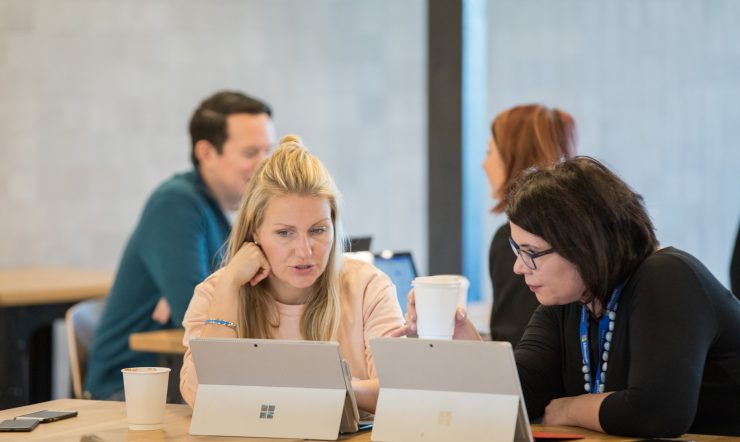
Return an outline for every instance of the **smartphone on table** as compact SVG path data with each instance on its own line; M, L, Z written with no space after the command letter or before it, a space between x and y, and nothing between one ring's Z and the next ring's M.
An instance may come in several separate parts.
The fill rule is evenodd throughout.
M39 425L39 420L18 420L14 419L12 420L5 420L0 422L0 432L27 432L31 431Z
M59 411L44 410L19 416L14 419L19 420L35 420L41 423L45 423L52 422L68 418L74 417L78 415L78 411Z

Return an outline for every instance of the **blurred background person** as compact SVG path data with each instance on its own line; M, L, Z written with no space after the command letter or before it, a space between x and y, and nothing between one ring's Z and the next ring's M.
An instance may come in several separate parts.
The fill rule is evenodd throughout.
M491 136L488 142L488 150L483 165L492 190L492 196L497 202L492 211L498 214L506 210L506 197L514 182L523 171L533 166L543 167L574 155L576 150L577 132L575 120L571 115L557 108L549 108L540 104L519 105L502 112L491 123ZM493 288L493 303L490 321L491 339L497 341L509 341L514 347L518 343L532 314L539 304L520 275L512 271L516 257L512 255L509 240L511 232L508 221L495 232L489 251L489 272Z
M270 106L239 92L221 91L203 101L193 114L190 123L192 170L175 175L157 188L148 199L139 221L124 250L108 300L91 347L85 383L85 395L97 399L123 400L123 384L120 368L157 365L157 355L131 351L128 345L129 334L166 328L180 327L195 287L217 268L222 257L221 250L230 232L230 218L235 210L250 179L273 145L275 136Z

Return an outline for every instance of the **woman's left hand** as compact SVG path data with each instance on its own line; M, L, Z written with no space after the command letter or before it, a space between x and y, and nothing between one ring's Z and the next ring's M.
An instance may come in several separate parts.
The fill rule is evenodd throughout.
M553 426L560 425L569 425L572 421L569 416L569 409L574 397L565 397L563 398L553 399L546 407L542 422L543 425L549 425Z
M554 399L546 406L542 424L555 426L557 425L576 426L602 432L604 431L600 424L599 411L603 400L613 392L593 394L584 394L576 396Z

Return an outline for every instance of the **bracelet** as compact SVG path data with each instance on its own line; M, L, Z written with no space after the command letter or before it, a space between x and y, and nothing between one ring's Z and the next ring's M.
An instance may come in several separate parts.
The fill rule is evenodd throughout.
M225 326L230 328L234 330L237 330L238 326L236 323L220 319L210 318L205 321L205 324L215 324Z

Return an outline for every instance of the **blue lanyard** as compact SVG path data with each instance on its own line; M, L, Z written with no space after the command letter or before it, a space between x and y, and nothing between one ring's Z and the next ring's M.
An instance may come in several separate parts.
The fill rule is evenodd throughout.
M589 335L589 328L588 311L586 305L582 305L580 324L580 343L583 367L588 367L591 374L591 393L600 393L600 385L604 382L607 362L604 358L605 342L611 341L610 316L610 312L616 312L620 295L625 283L621 283L614 291L611 299L607 306L607 308L599 322L599 332L598 353L600 361L597 365L594 377L591 369ZM610 344L606 351L612 348ZM602 371L604 374L604 379L602 379ZM609 333L609 339L607 339L607 333Z

